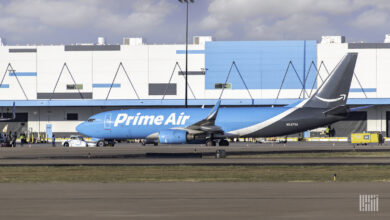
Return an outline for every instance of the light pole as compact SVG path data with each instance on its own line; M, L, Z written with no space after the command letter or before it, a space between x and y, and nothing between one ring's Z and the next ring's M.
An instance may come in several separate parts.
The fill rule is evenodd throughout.
M194 3L194 0L178 0L179 2L187 4L186 5L186 57L185 74L185 108L189 107L188 106L188 7L189 3Z

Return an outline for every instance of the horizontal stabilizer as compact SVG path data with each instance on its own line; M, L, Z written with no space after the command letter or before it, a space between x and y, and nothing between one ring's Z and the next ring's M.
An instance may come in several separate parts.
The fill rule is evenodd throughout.
M340 105L342 106L338 106L323 112L324 115L341 115L348 114L350 112L348 107L344 105Z
M353 112L365 109L375 106L373 105L369 105L367 106L363 106L352 108L350 108L350 112Z

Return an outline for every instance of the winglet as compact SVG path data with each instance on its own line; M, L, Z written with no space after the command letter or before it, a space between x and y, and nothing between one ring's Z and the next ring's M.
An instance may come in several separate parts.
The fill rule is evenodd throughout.
M221 102L221 100L218 100L214 107L211 110L207 118L207 120L215 120L216 116L217 116L218 112Z
M216 118L218 113L221 102L221 100L218 100L214 107L211 110L206 118L191 125L186 128L188 129L195 130L207 133L215 133L213 134L219 133L223 133L223 131L220 127L215 125Z
M15 102L13 102L13 108L12 119L15 119L16 117L16 113Z

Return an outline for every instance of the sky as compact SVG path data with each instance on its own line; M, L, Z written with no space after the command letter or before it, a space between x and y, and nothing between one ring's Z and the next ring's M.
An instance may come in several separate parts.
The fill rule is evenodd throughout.
M204 35L213 36L214 40L225 41L272 40L320 40L322 35L345 35L348 42L383 42L386 33L390 33L390 0L384 0L228 0L195 0L189 7L189 41L192 42L192 36ZM176 0L0 0L0 37L5 38L8 44L61 44L84 43L96 43L98 37L105 37L107 42L111 44L118 44L122 42L123 37L143 37L148 44L180 44L185 42L185 5Z

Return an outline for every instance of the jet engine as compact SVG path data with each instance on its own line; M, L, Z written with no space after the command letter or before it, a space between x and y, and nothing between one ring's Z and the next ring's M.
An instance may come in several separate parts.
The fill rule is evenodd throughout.
M183 130L179 130L170 129L166 130L163 130L159 132L159 142L162 144L183 144L187 142L187 131Z

